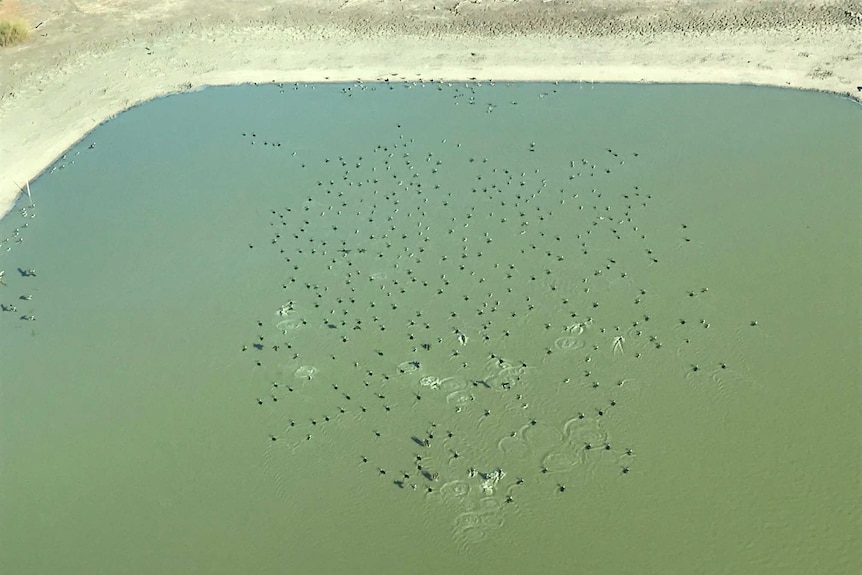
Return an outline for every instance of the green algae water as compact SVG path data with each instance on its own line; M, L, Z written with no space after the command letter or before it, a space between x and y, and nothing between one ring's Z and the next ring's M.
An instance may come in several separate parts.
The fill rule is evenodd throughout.
M852 573L857 566L860 529L859 361L862 116L857 105L828 95L743 87L455 83L239 86L163 98L126 112L93 132L46 173L0 224L0 304L0 571L6 573Z

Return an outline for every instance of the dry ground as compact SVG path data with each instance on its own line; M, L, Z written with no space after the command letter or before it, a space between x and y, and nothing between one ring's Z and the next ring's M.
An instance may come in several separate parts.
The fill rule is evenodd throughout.
M32 178L99 123L134 104L168 92L185 90L201 85L261 81L371 80L383 77L453 79L559 80L752 83L831 91L862 99L862 0L765 1L665 0L278 0L267 3L259 0L2 0L0 10L25 16L34 28L32 37L21 46L0 50L0 216L10 208L21 185Z

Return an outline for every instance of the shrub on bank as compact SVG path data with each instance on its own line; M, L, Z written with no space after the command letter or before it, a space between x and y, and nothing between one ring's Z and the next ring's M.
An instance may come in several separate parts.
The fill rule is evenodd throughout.
M7 47L24 41L30 36L30 30L28 25L24 22L20 20L0 20L0 47Z

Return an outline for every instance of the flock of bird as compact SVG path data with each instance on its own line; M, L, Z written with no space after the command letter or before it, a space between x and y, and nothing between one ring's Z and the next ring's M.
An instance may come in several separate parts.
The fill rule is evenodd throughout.
M3 260L0 259L0 288L5 288L0 294L0 314L13 317L18 321L36 321L33 309L33 294L24 283L18 283L19 278L25 280L37 277L36 269L30 268L16 267L12 272L8 272L3 266ZM10 222L14 217L16 221L10 235L0 239L0 258L5 256L13 251L14 247L24 242L25 235L30 225L30 221L36 217L36 206L29 194L28 184L26 203L15 211L4 217Z
M710 288L696 283L676 286L675 293L653 293L650 279L691 244L694 233L685 222L673 222L673 242L652 239L644 214L657 209L655 192L630 183L644 157L636 150L605 148L600 155L571 157L564 165L546 166L541 142L520 142L522 165L496 160L498 150L461 146L458 135L432 142L398 123L395 138L370 145L364 154L300 157L286 151L288 178L301 177L313 184L267 210L267 240L247 245L250 251L264 252L281 271L282 304L255 320L258 337L237 347L255 373L255 393L249 398L270 425L265 458L277 480L296 452L336 444L361 472L375 476L396 491L440 500L454 508L456 535L466 541L478 540L500 524L507 509L529 502L532 492L564 494L587 481L628 480L638 474L636 437L617 434L633 399L648 389L657 365L674 365L680 380L718 386L733 380L740 367L727 358L709 356L707 338L717 336L707 315ZM278 139L247 130L241 135L249 145L282 148ZM669 307L686 315L668 316Z
M20 278L32 279L37 277L36 268L15 266L11 272L5 266L4 257L10 256L16 246L24 243L26 234L30 231L30 222L37 217L36 204L32 197L29 182L21 190L21 195L15 210L3 216L3 225L12 226L10 234L0 238L0 288L9 287L12 281L12 290L6 290L0 294L0 320L5 314L20 321L32 322L37 320L33 305L34 296L26 284L18 284L16 280ZM63 154L46 173L53 174L59 170L64 170L76 163L76 158L82 151L76 150L70 159L69 153ZM88 145L89 150L95 150L95 143ZM19 292L25 290L24 294Z
M613 147L572 155L562 164L549 163L542 141L496 142L479 149L459 133L434 141L406 124L393 124L395 136L369 145L362 154L298 155L276 135L247 131L240 135L256 152L276 154L287 180L311 182L264 211L265 240L248 243L247 250L267 258L279 273L281 302L254 319L255 339L237 343L237 355L254 373L249 403L265 421L264 462L282 490L284 471L298 452L335 446L358 472L376 478L395 494L410 494L451 507L455 535L469 544L502 525L507 511L528 504L536 493L560 498L590 481L633 481L638 473L638 437L626 426L626 417L637 409L637 398L658 383L656 374L670 369L678 381L720 387L736 380L742 369L734 357L713 357L711 342L727 337L709 316L710 288L695 281L655 280L698 241L687 223L661 221L661 192L636 185L639 166L650 154ZM13 294L8 275L0 274L2 310L18 320L35 321L23 283L36 275L36 270L18 268ZM476 84L428 83L457 104L477 105ZM335 86L348 97L355 91L420 87L425 83ZM25 219L1 245L9 250L19 240L35 207L31 202L17 214ZM496 103L476 108L492 114ZM556 91L540 92L537 101Z
M26 234L31 231L30 224L37 215L37 206L31 194L29 181L21 189L21 195L15 209L3 217L3 225L11 227L11 232L0 240L0 288L12 288L0 292L0 320L4 316L11 317L18 321L33 322L37 319L33 303L34 294L29 283L18 284L18 279L32 280L38 276L35 268L16 265L7 270L5 257L14 256L13 249L24 243ZM81 149L61 155L47 171L45 175L52 175L76 164L76 159L81 153ZM96 144L91 142L86 150L95 150Z

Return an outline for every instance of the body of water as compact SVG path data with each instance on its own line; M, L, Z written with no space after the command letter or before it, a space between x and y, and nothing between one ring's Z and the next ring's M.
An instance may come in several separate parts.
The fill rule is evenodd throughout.
M851 102L827 95L751 87L453 83L239 86L158 99L107 122L67 153L0 224L0 304L0 571L7 573L852 573L859 563L860 513L860 264L862 116Z

